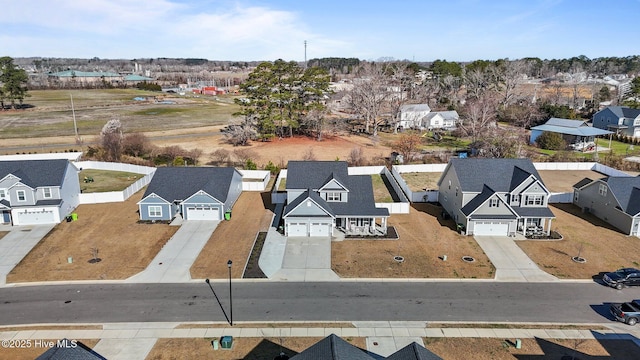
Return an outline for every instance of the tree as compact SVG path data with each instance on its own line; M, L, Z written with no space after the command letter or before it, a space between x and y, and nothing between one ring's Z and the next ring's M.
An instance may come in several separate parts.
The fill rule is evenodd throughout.
M632 80L631 85L631 92L635 97L640 96L640 76L637 76Z
M357 78L353 80L353 88L350 93L349 102L350 107L364 120L365 132L377 136L378 127L382 121L380 115L389 95L387 84L387 80L383 64L375 63L364 63L356 70Z
M460 125L461 130L468 136L471 137L472 142L476 141L496 126L495 122L497 118L496 105L497 103L495 93L485 92L480 98L467 101L462 110L462 116L463 120Z
M101 147L104 151L104 160L109 161L119 161L122 153L122 142L123 138L121 122L117 119L112 119L104 125L100 134Z
M421 142L421 138L419 134L415 132L403 132L398 138L392 145L392 149L396 151L402 155L405 163L409 163L413 160L413 156Z
M9 99L12 109L17 109L16 101L21 105L22 105L24 98L28 96L26 85L28 81L28 76L25 70L18 68L13 62L13 58L9 57L0 57L0 109L5 110L5 101Z
M600 102L611 100L611 95L610 90L608 86L605 85L601 87L600 91L599 89L598 97Z
M124 154L132 156L139 157L147 154L150 150L150 142L148 138L145 134L141 133L131 133L124 136L122 143L122 150Z
M546 131L536 138L536 142L540 148L548 150L564 150L566 147L566 143L560 133L552 132L548 132Z

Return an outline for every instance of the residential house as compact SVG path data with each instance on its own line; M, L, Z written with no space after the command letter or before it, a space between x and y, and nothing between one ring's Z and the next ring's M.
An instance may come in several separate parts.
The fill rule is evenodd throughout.
M405 129L421 128L423 119L426 116L432 111L428 104L406 104L400 106L400 119L398 124L398 128Z
M590 126L587 121L556 118L550 118L545 124L537 126L531 128L530 140L530 144L535 144L537 138L544 132L551 132L561 134L566 142L568 144L574 148L586 150L588 144L593 144L596 136L600 136L612 134L613 132Z
M386 208L377 208L374 201L372 180L369 175L349 175L347 162L342 161L289 161L287 169L286 189L287 195L287 204L283 213L285 236L332 236L335 229L347 235L386 235L389 213Z
M441 360L442 358L415 342L408 345L385 358L385 357L375 354L359 348L334 334L333 333L291 358L291 360L315 360L319 359L326 360L372 360L377 359L400 360Z
M456 128L458 124L459 120L459 114L455 111L440 111L436 112L431 112L424 117L422 119L419 129L426 129L430 130L439 129L451 130Z
M548 201L550 194L530 159L508 159L452 158L438 181L439 192L438 199L443 208L445 214L452 217L465 235L480 235L513 236L520 234L530 237L535 237L549 235L552 220L555 216L548 207Z
M231 209L242 191L242 174L232 167L164 167L157 169L142 198L138 203L139 207L139 215L141 220L160 221L168 221L180 215L184 220L221 220L231 214Z
M0 223L18 225L57 224L72 212L79 204L80 186L78 176L78 170L68 159L54 159L50 160L20 160L0 161Z
M623 135L634 137L640 137L640 109L634 109L622 106L609 106L593 114L592 122L594 127L611 131Z
M106 360L106 358L96 352L81 342L76 340L70 340L65 338L56 341L54 346L50 347L46 351L36 358L36 360Z
M594 180L586 178L574 185L574 194L573 203L584 211L590 213L610 224L626 234L633 236L640 236L639 223L640 225L640 177L622 176L611 176Z

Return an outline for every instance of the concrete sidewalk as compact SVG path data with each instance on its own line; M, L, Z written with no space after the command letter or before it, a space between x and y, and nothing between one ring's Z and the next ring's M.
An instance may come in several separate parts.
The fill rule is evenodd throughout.
M475 236L474 238L480 246L496 269L495 280L509 282L547 282L558 281L559 279L541 270L520 248L513 239L507 237L497 236Z
M155 258L150 263L145 270L125 280L125 282L132 283L152 283L163 282L170 283L191 281L190 270L193 263L197 258L199 254L210 238L220 221L184 221L179 229L173 236L163 247Z
M596 330L554 329L527 328L527 324L520 324L521 328L514 329L490 327L462 327L430 328L425 321L379 321L377 322L353 322L353 327L344 327L349 322L321 323L325 327L305 327L306 321L293 324L288 321L284 327L278 327L278 323L236 323L243 326L256 325L251 327L230 327L225 323L202 322L198 323L186 323L178 328L183 323L112 323L102 324L102 329L66 330L19 330L3 331L0 326L0 340L71 339L100 339L94 350L109 359L144 359L149 353L158 339L175 338L213 339L228 335L237 338L256 337L260 338L275 337L281 338L296 337L325 337L332 334L345 338L350 337L366 337L367 350L379 355L388 356L414 341L424 346L422 338L495 338L512 340L530 338L555 339L600 339L631 340L639 344L640 330L625 325L621 327L607 323L590 325L610 327L610 330ZM38 324L38 326L55 326L50 324ZM90 324L75 324L79 326Z
M10 232L0 239L0 286L6 285L6 277L9 273L32 249L42 238L52 230L55 224L48 225L20 226L9 226L3 227Z

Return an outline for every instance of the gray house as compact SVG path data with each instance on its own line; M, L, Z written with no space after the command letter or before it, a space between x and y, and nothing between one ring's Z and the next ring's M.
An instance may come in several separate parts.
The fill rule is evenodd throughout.
M574 185L574 194L573 203L581 208L585 212L591 213L601 219L615 227L627 235L636 236L640 236L639 223L640 225L640 177L609 176L601 179L593 180L586 178Z
M331 236L335 228L347 235L386 235L389 213L387 209L375 207L372 181L370 175L349 175L347 162L342 161L289 161L287 169L287 179L286 183L287 203L283 213L286 236Z
M50 224L58 223L75 209L79 204L80 187L78 177L78 169L69 161L65 159L57 159L53 160L28 160L0 161L0 224L25 225Z
M234 204L242 191L242 176L236 169L229 167L167 167L157 169L142 198L138 203L141 220L157 220L168 221L180 215L184 220L222 220L227 212L230 212Z
M617 134L625 135L635 137L640 137L640 109L633 109L628 107L616 106L609 106L593 114L592 122L594 127L615 132Z
M556 118L550 118L545 124L537 126L531 128L530 140L530 144L534 144L539 136L544 132L551 132L561 134L566 143L577 149L585 149L587 144L593 143L596 136L600 136L612 134L613 132L590 126L587 121L581 120L564 119Z
M438 199L445 213L452 217L466 235L514 236L518 234L533 237L549 235L552 220L555 216L548 207L549 192L546 188L532 162L528 159L500 159L454 158L448 164L438 182L439 192Z

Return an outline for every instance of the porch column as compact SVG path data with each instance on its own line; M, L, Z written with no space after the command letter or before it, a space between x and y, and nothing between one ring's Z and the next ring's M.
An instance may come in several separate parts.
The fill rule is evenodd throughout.
M546 233L548 235L550 235L551 225L553 219L549 217L548 222Z

